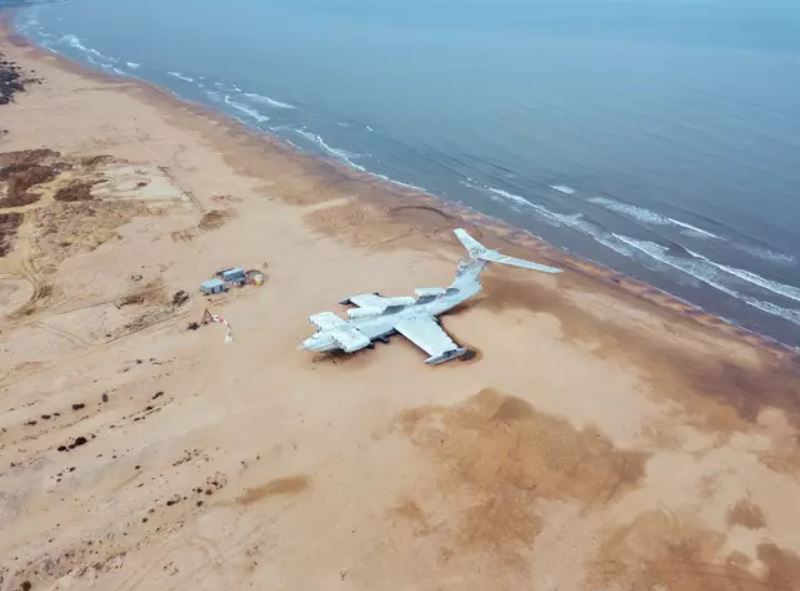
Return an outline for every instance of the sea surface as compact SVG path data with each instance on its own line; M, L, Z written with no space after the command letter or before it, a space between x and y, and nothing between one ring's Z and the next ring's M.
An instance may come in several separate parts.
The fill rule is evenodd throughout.
M16 28L39 45L105 71L157 83L181 97L218 108L255 129L278 137L301 149L401 184L413 186L510 222L570 252L634 276L734 322L797 346L800 342L800 2L793 0L283 0L67 0L17 7Z

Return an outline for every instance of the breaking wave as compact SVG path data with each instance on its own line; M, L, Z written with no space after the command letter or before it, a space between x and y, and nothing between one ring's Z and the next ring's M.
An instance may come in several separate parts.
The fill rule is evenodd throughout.
M687 251L694 257L704 261L722 271L728 274L739 278L744 281L758 286L771 292L799 302L800 302L800 288L765 278L755 273L746 270L733 267L718 263L702 255L691 251Z
M602 229L590 222L586 221L581 213L571 214L560 213L551 210L539 204L530 201L519 195L504 190L489 186L482 187L478 185L473 185L474 188L483 189L492 199L504 201L518 208L520 206L527 208L535 212L544 221L556 227L561 227L565 226L571 228L576 229L592 236L603 235Z
M704 237L719 239L720 237L713 233L684 222L677 220L672 217L667 218L668 222L672 224L683 228L689 231L691 234L699 236Z
M485 187L485 190L497 197L508 202L518 206L520 205L526 207L533 207L532 203L523 197L504 190L491 187Z
M577 231L592 238L599 244L618 254L629 258L633 256L635 251L598 225L587 220L580 213L570 214L556 212L541 205L530 201L521 196L502 189L478 184L472 179L467 176L467 180L462 180L461 184L482 192L495 201L503 202L517 211L529 210L540 220L549 225L557 228L566 227Z
M783 265L793 265L797 263L797 258L789 254L777 252L765 247L749 244L745 244L735 241L730 244L741 251L758 258Z
M334 148L327 144L321 136L304 129L295 129L295 132L324 150L324 151L350 166L353 168L362 172L367 172L366 168L356 163L351 159L357 157L357 155L351 154L341 149Z
M793 255L777 252L765 247L736 240L730 240L722 237L710 231L671 217L659 214L648 209L604 197L592 197L587 200L606 209L633 219L641 223L664 227L669 226L679 227L682 234L693 237L707 239L720 240L745 253L760 259L784 265L791 265L797 263L797 258Z
M273 107L283 109L293 109L297 108L293 105L276 100L264 95L254 93L247 92L243 95L255 101L262 103L267 104Z
M133 70L138 70L141 66L141 64L134 62L129 61L125 63L127 67Z
M116 61L112 58L109 58L97 50L96 49L85 46L77 36L73 34L68 34L63 36L59 39L58 43L64 45L71 47L94 57L105 60Z
M188 83L194 83L195 79L191 77L175 71L168 71L167 74L173 77L181 80Z
M84 59L93 65L121 76L125 76L126 72L117 67L120 61L119 59L105 55L98 50L85 45L80 38L73 34L66 34L59 38L55 44L70 47L82 53Z
M550 185L550 188L556 191L560 192L564 194L571 195L577 191L575 189L569 186L565 185Z
M708 260L706 257L696 258L693 253L689 253L694 258L686 259L670 255L667 248L657 243L641 240L618 234L613 234L616 238L652 259L675 269L698 280L703 283L751 306L769 314L780 317L800 326L800 310L783 307L773 303L760 300L751 296L739 292L724 283L724 278L720 273L728 273L724 269L720 269L718 264ZM751 275L755 275L748 272L743 272Z
M712 232L697 227L691 224L666 216L659 214L648 209L604 197L592 197L587 200L608 210L636 220L643 223L660 226L678 226L683 232L696 237L716 239L721 238Z
M264 115L255 109L234 100L229 95L225 95L224 102L235 109L245 114L255 120L259 123L263 123L269 121L269 117Z
M386 175L375 173L370 172L370 174L380 179L393 184L409 189L425 193L427 193L426 189L420 186L405 182L394 179Z
M599 244L627 258L638 258L642 255L678 270L757 309L800 325L800 310L788 308L741 293L729 285L732 281L760 288L800 303L800 288L774 281L752 272L718 263L698 253L687 251L691 258L678 257L669 254L668 248L657 243L636 239L620 234L609 232L597 224L585 219L582 214L568 214L556 212L544 206L530 201L521 196L502 189L481 185L469 178L463 185L482 191L494 200L504 202L519 212L524 208L531 211L542 221L552 226L570 228L590 237ZM701 229L638 207L604 199L603 205L611 204L609 208L616 207L626 214L634 216L639 220L661 225L687 226L695 233L706 232ZM595 202L602 198L594 198Z

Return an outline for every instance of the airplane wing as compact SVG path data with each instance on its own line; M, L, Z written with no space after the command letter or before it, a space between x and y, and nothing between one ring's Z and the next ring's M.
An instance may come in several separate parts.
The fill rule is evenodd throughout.
M560 273L562 269L560 269L521 259L504 255L495 251L488 251L480 257L488 261L526 269L534 270L546 273L555 274Z
M309 317L309 321L319 330L328 330L345 324L344 320L331 312L327 311L316 314Z
M497 251L489 249L476 240L463 229L457 228L453 232L473 259L496 263L553 274L562 272L560 269L509 256L504 255Z
M392 306L405 306L415 304L415 299L411 297L385 297L377 295L373 293L356 294L345 299L339 302L345 304L352 304L359 307L381 311Z
M460 356L466 353L466 349L460 347L454 342L431 316L421 316L417 317L404 319L395 324L394 328L400 333L426 352L430 357L425 361L429 364L438 364Z
M351 353L369 346L371 342L370 339L353 326L344 324L329 331L328 333L345 352Z
M359 294L348 298L349 302L357 306L364 308L376 308L382 310L386 308L386 303L385 298L371 293L367 293L363 294Z
M309 317L309 321L320 331L324 331L331 336L340 348L346 352L350 353L369 346L371 342L369 338L354 327L338 316L329 311L316 314Z

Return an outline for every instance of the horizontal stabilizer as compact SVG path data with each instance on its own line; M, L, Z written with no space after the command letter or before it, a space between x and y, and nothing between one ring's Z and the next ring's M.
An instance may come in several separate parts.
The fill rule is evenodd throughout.
M467 349L459 347L459 348L452 349L437 355L429 357L425 361L426 364L433 365L437 365L462 356L467 353Z
M561 269L551 267L517 258L504 255L497 251L488 249L468 234L464 229L459 228L454 230L456 236L468 252L470 257L475 260L481 260L487 262L496 263L548 273L560 273Z

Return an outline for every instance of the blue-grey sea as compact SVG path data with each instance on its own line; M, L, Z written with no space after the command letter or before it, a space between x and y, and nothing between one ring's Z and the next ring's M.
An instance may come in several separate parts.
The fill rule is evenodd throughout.
M796 346L800 339L800 2L794 0L295 0L64 0L17 7L16 28L39 45L100 69L157 83L182 97L220 109L257 130L277 136L299 148L385 178L422 189L513 223L568 251L637 277L721 316Z

